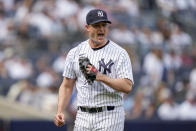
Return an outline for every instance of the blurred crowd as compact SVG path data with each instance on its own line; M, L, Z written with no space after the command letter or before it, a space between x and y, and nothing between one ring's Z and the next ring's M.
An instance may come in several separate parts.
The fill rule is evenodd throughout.
M186 15L186 12L192 13L191 19L196 18L196 0L100 0L8 0L0 0L0 94L11 100L33 106L38 109L45 112L56 112L58 89L62 80L62 73L67 52L79 43L87 38L84 26L86 22L85 17L89 10L95 8L100 8L106 10L112 22L110 27L109 38L119 44L127 50L130 56L132 62L135 84L133 90L130 94L126 94L124 104L127 119L136 120L155 120L159 119L166 120L196 120L196 46L194 34L186 30L186 25L182 25L175 16L179 13ZM69 108L69 114L72 114L71 119L74 115L76 110L75 106L76 98L75 100L76 91L73 92Z

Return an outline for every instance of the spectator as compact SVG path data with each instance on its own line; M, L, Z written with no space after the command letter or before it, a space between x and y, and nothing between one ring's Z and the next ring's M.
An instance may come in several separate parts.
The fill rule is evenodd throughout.
M190 74L190 87L195 93L196 95L196 65L195 68L194 67Z
M158 109L158 116L161 118L159 119L166 120L176 120L178 117L178 106L175 102L171 94L171 92L167 92L169 93L165 95L168 95L164 97L166 98L163 100L163 102Z
M152 52L150 52L145 56L144 61L143 68L145 72L145 73L149 79L149 81L153 81L152 85L156 88L158 85L162 80L163 75L164 71L164 65L162 55L163 55L162 53L162 49L159 47L154 46L151 51Z
M186 100L181 104L178 110L179 110L178 113L179 111L179 116L180 120L196 120L196 101L194 92L190 92L192 91L188 92L187 92L186 96Z
M115 29L114 28L111 32L111 37L112 39L120 44L125 45L125 44L128 45L135 44L135 37L133 33L129 30L127 29L125 25L119 25L119 28Z
M171 36L170 41L171 46L174 48L176 48L180 51L183 47L190 46L192 44L192 40L189 34L188 34L183 31L182 30L178 25L174 25L172 28Z
M14 57L8 60L6 60L5 64L6 68L8 71L9 76L13 79L15 80L19 80L26 79L31 77L33 73L33 68L32 64L27 58L21 57Z
M66 57L66 55L67 54L63 53L58 57L57 57L53 63L53 69L58 73L62 73L64 69L64 64Z

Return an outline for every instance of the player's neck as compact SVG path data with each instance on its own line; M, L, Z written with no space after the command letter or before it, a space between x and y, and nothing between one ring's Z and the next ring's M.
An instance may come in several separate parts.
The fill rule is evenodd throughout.
M107 42L107 40L103 40L105 41L101 43L99 42L94 41L90 39L89 42L91 48L98 48L104 46Z

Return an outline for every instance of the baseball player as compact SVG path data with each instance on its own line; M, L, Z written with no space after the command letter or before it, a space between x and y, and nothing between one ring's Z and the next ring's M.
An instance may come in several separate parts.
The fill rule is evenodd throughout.
M63 74L64 78L59 90L58 105L58 110L56 116L55 114L54 122L57 126L61 126L65 124L66 117L63 113L63 111L68 105L74 86L77 90L77 113L74 127L74 131L123 131L124 127L124 122L125 116L123 106L123 93L128 93L132 90L133 80L132 67L130 59L126 51L112 41L107 39L108 30L108 26L112 22L108 20L106 12L102 10L98 9L94 9L89 11L86 17L86 23L85 27L89 35L89 39L81 43L76 47L70 50L66 58L64 71Z

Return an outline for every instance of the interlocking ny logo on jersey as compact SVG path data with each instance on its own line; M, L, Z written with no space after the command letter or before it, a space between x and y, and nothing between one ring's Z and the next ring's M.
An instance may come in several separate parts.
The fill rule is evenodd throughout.
M104 59L101 59L99 62L99 72L101 72L102 67L103 69L103 74L110 73L111 73L111 68L114 63L113 62L110 58L110 61L106 64L105 65Z
M103 17L103 12L102 11L98 11L97 13L99 17Z

